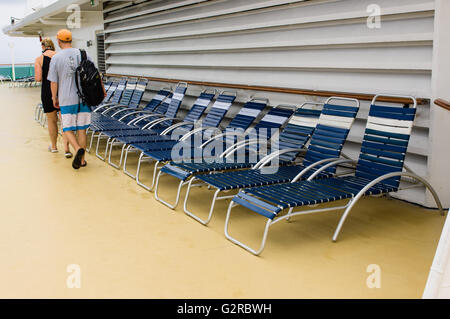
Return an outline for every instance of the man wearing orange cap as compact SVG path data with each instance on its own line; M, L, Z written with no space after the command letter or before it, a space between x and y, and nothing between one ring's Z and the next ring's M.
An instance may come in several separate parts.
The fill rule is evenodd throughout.
M81 61L81 54L79 50L72 47L72 34L69 30L63 29L58 31L57 36L58 44L61 49L58 53L54 55L51 61L47 78L51 83L52 98L54 103L55 108L59 108L61 113L61 120L63 129L69 142L76 151L72 164L73 169L78 169L87 165L84 158L86 145L86 130L89 126L91 122L90 108L81 101L78 92L75 80L75 72ZM88 59L92 61L91 57L87 56Z

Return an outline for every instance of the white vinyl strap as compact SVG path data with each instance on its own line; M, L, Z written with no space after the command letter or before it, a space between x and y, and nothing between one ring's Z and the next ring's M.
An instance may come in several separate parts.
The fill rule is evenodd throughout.
M157 94L153 99L160 101L162 101L165 97L165 96L161 94Z
M136 87L136 90L143 91L146 89L146 85L142 84L138 84Z
M260 113L261 111L256 109L246 108L242 108L239 113L237 114L246 116L257 117Z
M210 101L211 100L203 99L197 99L196 103L195 104L202 106L208 107L207 106L209 105Z
M181 101L183 99L184 95L185 94L178 93L174 93L172 98L175 100L177 100Z
M316 127L319 120L319 118L314 118L298 116L294 116L289 122L290 124L302 126L311 127Z
M224 109L224 110L228 110L231 105L231 103L227 102L220 102L216 101L213 106L213 108Z
M352 117L335 116L331 115L321 114L319 118L318 124L347 129L350 129L354 121L354 118Z
M283 124L287 119L287 117L280 116L268 114L266 115L265 115L261 121L271 122L272 123Z
M381 118L369 116L367 120L368 123L366 128L370 129L389 132L391 133L404 134L408 135L411 134L413 123L413 121L407 121L391 119Z

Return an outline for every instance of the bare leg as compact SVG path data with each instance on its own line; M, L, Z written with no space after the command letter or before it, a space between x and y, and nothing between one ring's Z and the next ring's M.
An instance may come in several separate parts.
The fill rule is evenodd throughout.
M64 131L62 134L63 144L65 152L66 153L70 152L69 141L67 137L66 138L66 134Z
M54 112L46 113L47 117L48 125L48 130L51 142L51 148L54 150L58 149L57 148L57 136L58 132L57 121L57 116L56 111L52 111Z
M66 137L66 138L70 144L74 149L76 153L80 148L81 148L77 140L77 138L75 135L74 131L68 131L64 132L64 134Z
M77 133L77 140L80 147L81 148L86 149L87 143L87 137L86 130L78 130ZM82 162L83 165L85 162L84 157L85 159L85 155L83 155Z
M65 132L62 132L63 145L65 152L65 153L70 152L69 144L69 140L67 139L66 134ZM58 116L61 123L61 114L62 113L58 112Z

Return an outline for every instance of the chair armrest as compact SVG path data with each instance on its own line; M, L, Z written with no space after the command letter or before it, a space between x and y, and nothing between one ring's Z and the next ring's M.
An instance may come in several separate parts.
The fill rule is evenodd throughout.
M306 152L306 149L304 148L289 148L287 149L286 149L275 151L261 159L259 162L254 165L252 169L258 169L262 167L271 162L274 158L278 157L283 154L291 152Z

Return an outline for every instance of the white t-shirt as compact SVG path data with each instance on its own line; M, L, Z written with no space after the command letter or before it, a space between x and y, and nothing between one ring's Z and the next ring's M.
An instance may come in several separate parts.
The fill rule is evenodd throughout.
M79 49L73 48L68 48L60 51L52 57L47 78L49 81L58 83L58 95L59 105L62 106L78 105L81 101L78 95L75 79L75 72L81 61L81 54ZM91 62L92 60L88 55L87 57Z

